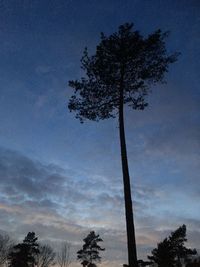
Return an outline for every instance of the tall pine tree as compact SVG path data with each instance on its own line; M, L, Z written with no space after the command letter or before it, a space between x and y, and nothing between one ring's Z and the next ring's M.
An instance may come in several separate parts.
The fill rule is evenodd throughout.
M97 121L118 116L119 124L119 129L124 190L128 251L128 261L130 267L137 267L137 259L134 223L128 162L125 137L124 120L124 104L133 109L143 110L147 105L145 98L149 92L152 85L163 81L164 75L168 70L169 65L177 60L177 53L168 55L165 45L165 41L167 34L158 30L151 34L146 38L142 37L138 31L133 31L133 24L127 23L119 27L118 31L107 37L102 33L100 42L96 49L96 53L92 56L88 55L87 48L85 51L81 61L83 69L86 75L79 80L69 81L69 86L75 89L75 93L71 98L68 105L69 109L76 112L76 116L82 123L86 119Z

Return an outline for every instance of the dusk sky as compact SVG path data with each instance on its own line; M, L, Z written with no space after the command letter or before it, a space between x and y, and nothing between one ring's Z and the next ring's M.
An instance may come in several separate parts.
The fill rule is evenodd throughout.
M55 245L60 242L66 240L72 244L72 257L76 259L76 251L81 248L83 239L91 230L95 230L104 240L102 246L107 249L102 254L102 267L120 266L127 261L125 221L118 127L117 118L98 122L87 121L82 125L67 108L68 101L73 92L68 85L68 80L80 78L83 74L80 68L80 61L85 45L93 53L100 39L100 31L108 35L116 31L119 25L133 21L135 29L145 36L160 28L164 31L171 31L167 41L168 52L181 52L177 62L171 65L165 79L167 84L154 86L148 98L149 106L143 111L135 111L127 108L125 116L126 134L135 218L138 258L145 259L157 243L182 224L187 226L188 247L200 249L200 110L200 0L194 0L25 0L0 0L0 181L0 231L9 233L15 240L22 240L29 231L34 231L41 241L45 241ZM73 262L71 266L78 266L78 262Z

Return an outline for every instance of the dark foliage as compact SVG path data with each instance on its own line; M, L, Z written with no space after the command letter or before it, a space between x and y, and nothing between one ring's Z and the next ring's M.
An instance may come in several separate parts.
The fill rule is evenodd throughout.
M102 33L100 43L96 49L96 54L92 56L88 56L87 47L81 60L82 68L87 76L79 80L69 81L69 85L75 89L75 93L69 101L69 107L70 111L76 111L76 117L83 121L84 119L95 120L105 119L111 117L115 117L120 105L120 91L123 86L123 103L128 105L134 109L144 109L147 105L145 98L149 90L151 84L163 81L164 74L168 69L169 64L174 62L177 57L177 53L168 56L165 46L165 39L169 33L162 33L160 29L150 35L146 38L143 38L138 31L133 31L133 24L127 23L119 27L119 31L107 37Z
M94 231L91 231L86 238L83 239L84 243L83 248L77 252L77 259L82 262L80 263L84 266L82 267L96 267L96 263L101 262L101 258L99 254L100 251L104 251L105 249L106 248L101 248L98 244L98 243L104 241L98 236L100 235L96 235Z
M187 260L188 257L197 253L195 249L189 249L184 246L184 243L187 241L186 236L186 227L187 226L183 225L176 230L177 231L172 232L170 236L169 237L164 239L162 242L158 243L157 248L155 248L152 252L152 256L148 256L149 260L150 260L155 263L157 263L158 267L178 267L182 266L181 264L181 260Z
M14 246L12 250L9 255L9 267L34 267L36 263L36 255L40 254L39 253L38 245L37 241L37 237L35 237L35 233L33 232L29 232L23 241L23 243L20 243Z
M177 231L172 232L170 238L169 236L169 240L174 250L174 252L176 256L177 266L181 266L180 259L187 259L188 257L189 256L198 254L196 253L198 252L194 249L189 249L184 246L184 244L187 240L186 235L186 225L183 225L176 230Z
M158 265L158 267L173 267L175 263L175 255L174 250L173 250L169 241L166 237L162 242L158 243L157 248L156 248L152 251L152 255L154 256L148 256L149 259L153 262L157 263Z

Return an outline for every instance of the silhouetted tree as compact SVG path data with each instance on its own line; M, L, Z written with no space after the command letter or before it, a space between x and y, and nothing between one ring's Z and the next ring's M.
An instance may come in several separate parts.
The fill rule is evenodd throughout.
M174 232L173 231L169 237L164 239L162 242L158 243L157 248L153 249L151 253L152 253L152 256L148 256L148 257L152 262L157 263L158 267L182 267L181 260L186 260L189 256L194 255L197 253L195 249L189 249L184 246L184 243L187 241L186 236L186 227L187 226L183 225L180 227L175 231Z
M61 250L57 253L57 261L59 266L62 267L67 267L69 266L71 262L70 253L70 249L71 247L69 243L68 242L64 242L61 246Z
M124 106L125 104L134 109L143 110L147 105L145 98L152 84L163 81L164 75L168 70L169 65L177 60L177 54L168 55L165 46L165 39L168 33L162 33L161 30L157 30L146 38L143 38L138 31L133 31L133 24L127 23L119 27L118 31L107 37L102 32L100 44L97 46L95 55L89 56L86 48L81 61L82 65L82 69L86 72L86 76L80 80L69 81L69 86L75 89L75 93L71 98L68 105L70 111L76 111L76 116L82 123L86 119L97 121L118 116L119 122L119 128L124 189L126 219L128 250L128 261L130 267L137 266L137 259L134 224L129 173L126 146L124 124Z
M13 243L10 238L9 235L5 234L0 234L0 266L2 266L7 262L9 253L10 253L11 249L13 245Z
M56 254L52 248L51 246L44 244L46 245L39 244L38 249L39 249L39 253L37 254L35 258L36 262L36 267L47 267L51 266L55 264L55 258Z
M152 262L157 263L158 267L174 267L175 265L175 253L171 246L171 245L168 239L166 237L162 242L158 243L157 248L153 249L151 253L152 253L152 256L148 256L148 257Z
M101 258L99 255L99 251L104 251L105 249L106 248L101 248L98 244L98 243L104 241L98 236L100 235L96 235L94 231L91 231L86 238L83 239L84 243L83 248L77 252L77 259L80 261L83 266L84 267L96 267L96 263L101 262Z
M38 245L37 241L37 237L35 237L35 233L33 232L29 232L23 241L23 243L20 243L14 246L12 250L9 255L9 266L12 267L34 267L36 263L36 257L39 253Z
M181 266L181 259L187 259L188 256L195 255L197 254L197 251L194 249L189 249L184 246L184 244L187 240L186 235L186 225L183 224L183 225L176 230L177 231L172 232L170 236L169 235L169 240L174 251L176 255L176 265L177 267Z

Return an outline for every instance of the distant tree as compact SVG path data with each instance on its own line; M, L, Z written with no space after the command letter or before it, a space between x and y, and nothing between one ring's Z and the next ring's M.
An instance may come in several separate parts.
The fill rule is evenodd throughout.
M71 245L67 242L63 242L61 246L61 250L57 253L57 262L60 267L68 267L70 265L71 261L70 255L70 251Z
M13 245L13 240L12 242L9 236L10 235L4 234L0 234L0 266L4 266L2 265L6 264L7 260L8 260L8 256L10 252Z
M82 267L96 267L96 263L101 262L101 257L99 256L99 252L105 250L105 248L101 248L98 244L98 243L104 241L98 236L100 235L96 235L94 231L91 231L87 236L87 237L83 239L84 243L83 248L77 252L77 259L82 262L80 263L84 266Z
M172 232L170 236L169 237L164 239L162 242L158 243L157 248L153 249L151 253L152 253L152 256L148 256L148 259L155 263L160 267L182 267L181 260L185 261L188 257L189 256L194 255L197 253L195 249L189 249L184 246L184 243L187 241L186 236L186 227L187 226L183 225L176 230L177 231Z
M23 242L16 245L13 248L9 255L9 267L34 267L36 264L36 257L39 253L38 245L37 241L37 237L35 237L35 233L33 232L29 232L23 241Z
M75 93L71 98L68 105L70 111L76 111L76 116L82 123L86 119L97 121L118 116L119 122L119 128L123 177L126 218L128 253L128 261L130 267L137 267L137 257L131 193L129 172L126 145L124 123L124 105L126 104L133 109L142 110L148 105L145 99L150 90L150 86L163 81L164 75L168 70L169 65L177 60L177 53L168 55L165 46L165 39L168 33L162 33L161 30L157 30L146 38L143 38L138 31L133 31L133 24L127 23L119 27L118 31L107 37L102 33L100 42L96 49L95 55L89 56L86 48L81 61L82 67L86 74L81 80L69 81L69 86L75 89Z
M51 246L44 244L39 244L38 249L39 249L39 253L36 256L36 267L47 267L51 266L55 264L55 260L56 254L52 248Z

